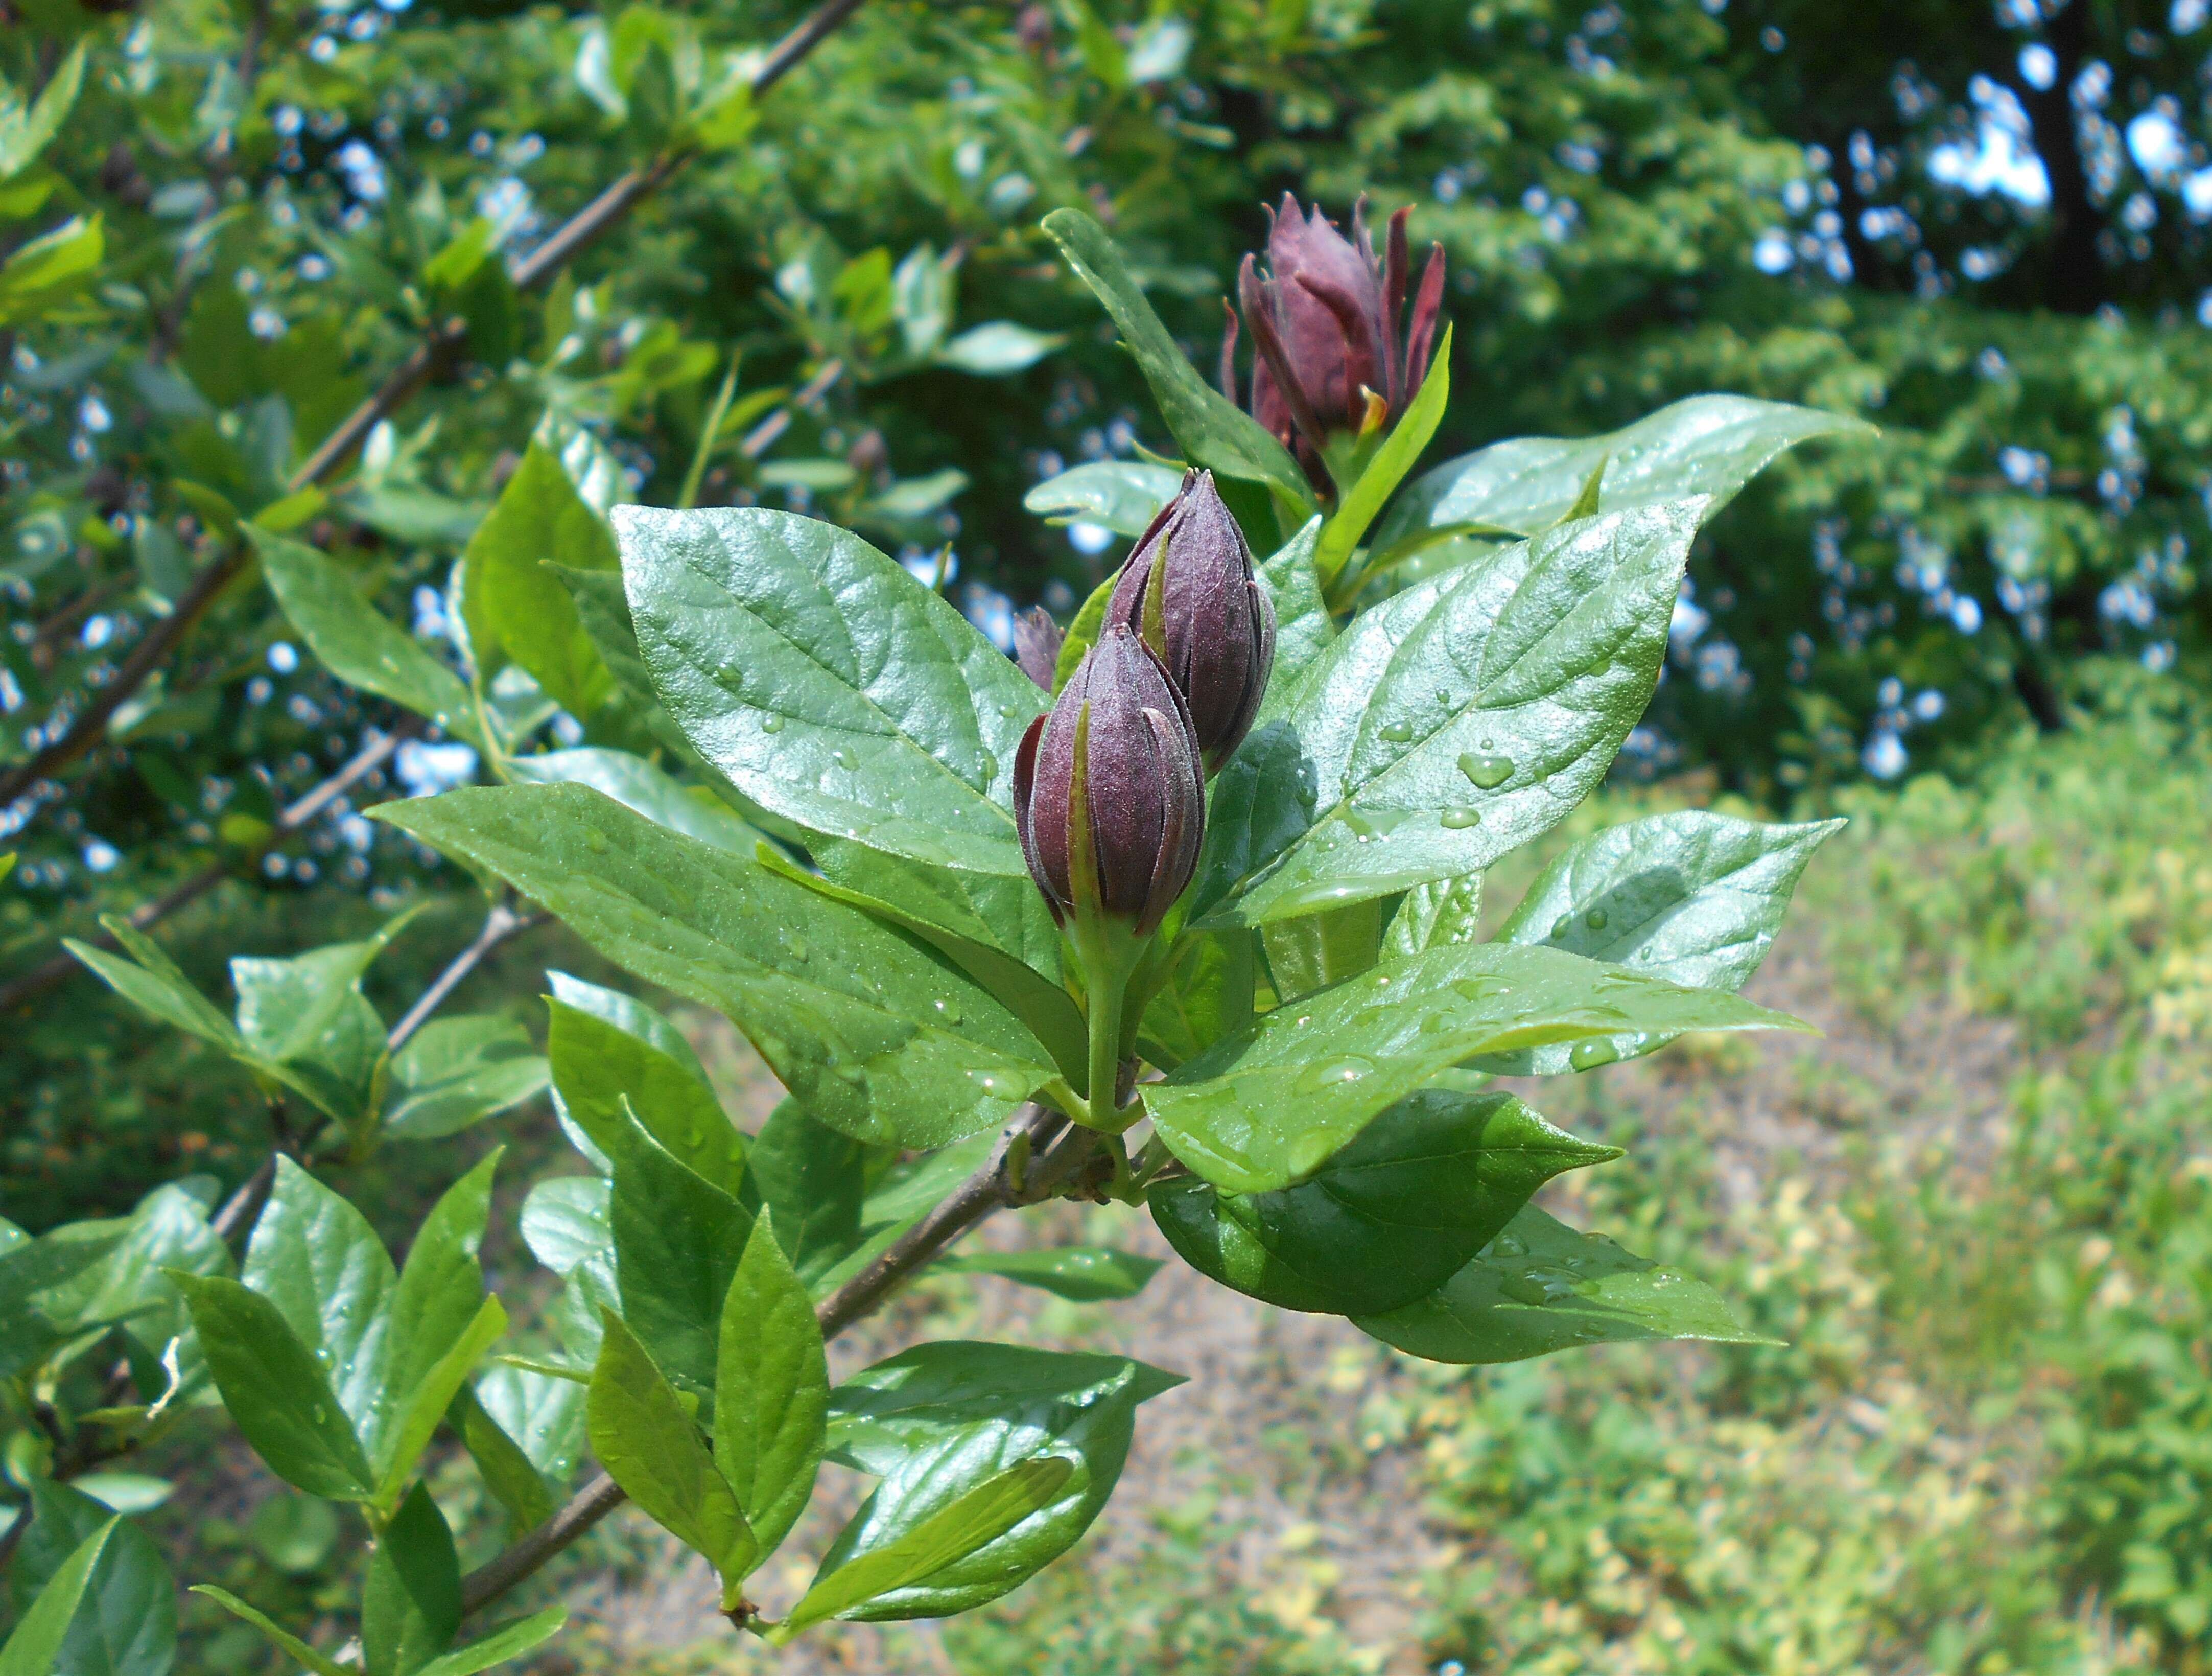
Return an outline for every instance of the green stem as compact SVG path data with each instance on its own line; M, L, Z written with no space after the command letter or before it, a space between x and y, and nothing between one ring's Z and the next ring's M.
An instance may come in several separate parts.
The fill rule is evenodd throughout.
M1137 936L1128 926L1105 919L1079 917L1072 937L1084 969L1087 1016L1089 1066L1085 1120L1089 1127L1110 1133L1127 1126L1120 1115L1115 1097L1122 1054L1122 1038L1131 978L1140 964L1152 940Z

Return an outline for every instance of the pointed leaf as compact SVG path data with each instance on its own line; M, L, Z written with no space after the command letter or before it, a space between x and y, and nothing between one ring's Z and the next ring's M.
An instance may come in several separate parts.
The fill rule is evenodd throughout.
M529 1100L545 1088L550 1080L549 1062L535 1051L526 1031L516 1021L493 1015L433 1021L412 1035L392 1063L392 1100L382 1118L381 1132L388 1139L426 1140L449 1136Z
M17 1601L24 1611L36 1610L34 1597L61 1574L84 1544L106 1534L54 1661L54 1669L75 1676L166 1676L174 1658L178 1624L173 1582L159 1550L146 1533L127 1520L117 1523L110 1508L79 1489L48 1479L33 1479L29 1488L33 1518L10 1568Z
M1423 1359L1462 1364L1510 1362L1597 1343L1684 1338L1747 1344L1774 1342L1741 1326L1717 1295L1702 1283L1630 1253L1606 1236L1578 1233L1533 1206L1526 1206L1484 1252L1433 1294L1392 1312L1358 1319L1354 1324L1374 1337Z
M757 1137L748 1155L749 1181L771 1221L777 1240L798 1275L810 1282L850 1252L860 1239L862 1209L867 1189L869 1149L809 1116L798 1101L787 1099L777 1105Z
M1295 1187L1255 1194L1226 1193L1200 1179L1156 1185L1148 1198L1154 1219L1180 1254L1204 1274L1278 1307L1321 1313L1365 1315L1398 1307L1441 1286L1495 1236L1544 1182L1559 1173L1619 1157L1620 1149L1583 1142L1558 1130L1513 1095L1437 1087L1419 1091L1389 1109L1310 1179Z
M488 1636L441 1655L422 1667L416 1676L471 1676L529 1653L557 1633L566 1622L566 1608L554 1606L505 1624Z
M283 1628L262 1612L220 1588L210 1585L193 1585L190 1592L212 1599L234 1615L258 1630L278 1649L319 1676L362 1676L357 1667L338 1663ZM15 1676L1 1667L0 1676Z
M246 1285L270 1301L308 1352L329 1372L331 1387L355 1435L368 1447L383 1423L380 1411L389 1392L392 1350L389 1333L391 1300L398 1279L383 1245L356 1207L280 1154L275 1185L255 1227L240 1275Z
M754 1564L775 1551L807 1505L825 1447L829 1388L823 1338L807 1289L784 1255L771 1227L772 1216L765 1214L754 1228L730 1287L721 1317L714 1416L714 1459L748 1515L759 1546Z
M611 1218L623 1318L672 1380L695 1397L708 1398L714 1388L720 1329L727 1294L753 1228L753 1217L735 1196L692 1172L633 1120L615 1139Z
M1474 521L1530 535L1550 527L1568 513L1600 461L1609 460L1601 487L1604 503L1613 512L1701 495L1712 497L1705 515L1716 513L1777 455L1802 442L1823 436L1862 437L1875 435L1874 428L1854 417L1732 395L1708 394L1674 402L1619 432L1583 439L1525 438L1498 443L1437 467L1416 481L1395 503L1376 538L1377 545L1391 545L1420 527Z
M1717 991L1684 988L1551 950L1491 944L1431 948L1278 1009L1139 1093L1170 1149L1200 1177L1237 1192L1267 1192L1311 1175L1379 1113L1452 1066L1477 1054L1555 1044L1602 1043L1618 1031L1807 1027L1784 1015Z
M614 692L614 680L579 620L569 592L545 565L549 561L578 570L615 570L619 563L611 531L600 514L579 493L559 455L543 441L534 438L465 552L462 600L472 653L487 680L508 661L520 664L565 709L580 719L592 716Z
M1073 1246L962 1254L938 1260L934 1271L989 1275L1030 1285L1069 1301L1085 1302L1120 1300L1137 1295L1162 1265L1161 1261L1110 1248Z
M1085 522L1133 539L1144 533L1161 508L1175 498L1183 474L1180 469L1137 461L1103 460L1079 465L1030 489L1024 498L1024 509L1057 523Z
M451 1533L443 1515L424 1486L417 1483L380 1533L370 1557L363 1594L362 1635L366 1676L413 1676L451 1644L463 1613L460 1565Z
M1344 494L1324 527L1316 554L1316 564L1325 584L1334 582L1343 570L1369 527L1426 448L1443 415L1448 400L1453 327L1448 324L1415 398L1352 486Z
M0 1648L0 1676L52 1676L91 1583L92 1575L122 1521L111 1519L82 1541L56 1571Z
M723 1011L743 1028L781 1079L818 1118L861 1138L927 1148L1004 1124L1029 1095L1058 1074L1043 1048L994 996L902 933L750 862L667 832L584 787L561 786L449 793L438 798L380 806L378 816L498 875L556 911L604 954L646 979Z
M1790 826L1757 823L1691 809L1651 817L1601 832L1580 841L1548 866L1498 933L1500 942L1556 948L1686 985L1735 991L1755 972L1778 931L1798 878L1819 846L1845 823L1839 820ZM1499 1074L1555 1076L1571 1070L1567 1050L1555 1046L1486 1060L1482 1068ZM1615 1057L1626 1058L1663 1046L1671 1036L1622 1034L1611 1039Z
M575 783L589 785L663 826L734 853L750 856L765 835L706 789L686 787L665 772L628 752L593 747L584 747L514 759L509 765L510 777L525 784Z
M1010 810L1013 759L1024 728L1044 708L1042 693L949 603L860 538L823 522L759 509L714 509L681 513L627 506L616 515L637 640L664 702L700 752L745 798L803 826L936 864L1016 876L1025 874Z

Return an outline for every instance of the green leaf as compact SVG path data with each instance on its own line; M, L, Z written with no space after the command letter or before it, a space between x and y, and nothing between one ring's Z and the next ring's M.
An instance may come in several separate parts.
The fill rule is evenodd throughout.
M584 787L559 786L447 793L438 798L379 806L377 816L501 876L559 915L600 952L642 978L722 1011L742 1028L787 1087L817 1116L857 1137L926 1149L1004 1124L1026 1098L1058 1073L1041 1045L994 996L907 936L758 865L666 832Z
M9 1569L19 1611L36 1612L35 1597L64 1572L86 1544L105 1538L70 1619L52 1667L71 1676L167 1676L175 1654L177 1617L173 1581L158 1548L145 1533L128 1521L117 1521L109 1508L76 1488L40 1478L28 1485L33 1516Z
M385 698L429 719L447 731L483 750L484 743L469 690L457 675L412 636L368 604L338 566L311 547L273 534L248 530L267 579L285 615L325 667L349 685Z
M204 1356L232 1418L270 1469L295 1487L329 1500L368 1501L374 1495L373 1474L360 1442L316 1358L271 1300L235 1281L172 1271L171 1278L187 1300Z
M977 375L998 376L1025 369L1065 344L1066 334L1039 332L1007 320L981 324L957 335L936 352L934 358L940 365Z
M520 1220L520 1230L527 1246L540 1263L564 1279L580 1265L600 1252L612 1252L613 1244L610 1204L612 1182L605 1176L557 1178L536 1184L526 1198Z
M1261 723L1221 777L1213 807L1229 815L1210 827L1200 889L1205 901L1237 870L1267 869L1200 923L1265 923L1475 871L1553 826L1601 779L1655 690L1678 585L1703 503L1688 501L1607 515L1548 533L1403 594L1356 620L1308 676L1284 721Z
M1261 578L1270 590L1277 622L1275 655L1268 689L1258 716L1268 719L1283 711L1308 673L1336 637L1337 630L1325 600L1316 555L1325 525L1318 517L1310 520L1287 542L1258 568Z
M516 1021L496 1015L474 1015L433 1021L421 1027L392 1062L392 1099L382 1118L381 1132L390 1139L422 1140L447 1137L527 1101L549 1086L548 1059L536 1053L526 1031Z
M1069 1301L1086 1302L1125 1299L1139 1294L1162 1265L1161 1261L1110 1248L1075 1246L1004 1252L976 1252L941 1259L933 1266L936 1271L994 1276L1037 1288Z
M552 1606L508 1623L483 1638L444 1654L422 1667L416 1676L471 1676L527 1654L557 1633L566 1622L564 1607Z
M153 1018L243 1057L248 1051L234 1025L190 981L159 947L120 916L103 917L102 925L117 938L130 960L70 938L64 940L67 949L116 991Z
M1448 324L1415 398L1350 488L1345 491L1324 527L1316 553L1316 566L1325 586L1334 582L1350 560L1366 531L1428 445L1443 416L1449 395L1453 327Z
M866 1194L868 1149L861 1143L810 1117L797 1100L787 1099L777 1105L755 1138L747 1157L750 1183L769 1216L778 1241L793 1268L809 1283L849 1252L860 1240L862 1209Z
M829 1388L823 1342L807 1289L784 1255L772 1226L772 1213L765 1213L754 1227L726 1297L720 1319L714 1417L714 1455L717 1466L748 1514L758 1546L755 1564L775 1551L806 1508L825 1447Z
M237 995L236 1023L247 1045L262 1057L282 1064L310 1055L323 1044L371 964L414 915L410 913L396 917L369 939L323 947L289 959L238 956L229 961L230 977Z
M1297 1186L1255 1194L1226 1193L1200 1179L1157 1184L1148 1197L1153 1218L1178 1252L1196 1269L1226 1285L1283 1307L1320 1313L1365 1315L1395 1308L1436 1289L1486 1246L1543 1183L1559 1173L1619 1157L1620 1149L1585 1143L1559 1131L1513 1095L1435 1087L1415 1093L1386 1111L1310 1179Z
M453 1400L489 1347L506 1332L506 1313L497 1297L484 1297L460 1334L411 1384L395 1391L390 1421L383 1434L377 1490L379 1505L392 1506Z
M1550 863L1497 934L1499 942L1558 948L1692 987L1736 991L1754 974L1778 931L1798 878L1820 844L1845 824L1840 820L1789 826L1751 822L1705 811L1689 809L1639 820L1586 837ZM1571 1070L1568 1051L1555 1045L1485 1061L1481 1068L1503 1075L1558 1075ZM1611 1039L1615 1057L1628 1058L1663 1046L1671 1036L1622 1034Z
M81 39L47 78L36 100L27 104L18 100L13 89L0 81L0 181L16 176L33 163L58 132L82 87L86 60L87 40Z
M1355 1325L1377 1338L1423 1359L1455 1363L1500 1363L1598 1343L1686 1338L1747 1344L1774 1342L1741 1326L1716 1292L1702 1283L1630 1253L1606 1236L1578 1233L1532 1205L1524 1207L1483 1252L1432 1294L1395 1311L1357 1319Z
M510 1515L509 1535L534 1528L552 1514L557 1505L555 1492L521 1446L480 1399L476 1391L465 1384L454 1396L445 1418L475 1463L487 1489ZM562 1379L506 1367L488 1369L484 1380L502 1374L513 1380L530 1379L552 1388L574 1392L580 1400L582 1388Z
M633 1119L617 1135L609 1149L615 1161L610 1213L623 1318L672 1379L696 1397L710 1398L716 1374L720 1327L729 1289L752 1230L754 1218L735 1196L694 1173Z
M1163 1069L1171 1069L1200 1053L1224 1036L1244 1028L1253 1015L1256 975L1252 933L1240 928L1224 931L1186 933L1178 942L1176 960L1166 982L1147 1005L1140 1025L1139 1046L1145 1057Z
M1024 509L1055 522L1086 522L1133 539L1145 533L1158 512L1176 497L1183 475L1180 469L1136 461L1104 460L1079 465L1030 489L1024 498Z
M0 1676L53 1676L98 1565L122 1521L112 1518L81 1543L56 1571L16 1624L0 1652Z
M413 1676L451 1644L463 1613L460 1565L449 1527L425 1486L416 1484L380 1533L370 1557L363 1594L362 1636L365 1676Z
M1381 956L1384 903L1371 898L1322 912L1278 921L1260 929L1272 985L1279 999L1286 1003L1372 969Z
M54 313L96 277L106 250L102 217L75 216L52 231L18 246L0 265L0 330L35 322Z
M1495 444L1439 466L1417 480L1395 504L1376 536L1376 546L1391 546L1422 527L1473 521L1531 535L1553 526L1572 509L1595 467L1609 460L1603 482L1603 502L1613 512L1701 496L1711 497L1705 515L1713 515L1777 455L1801 442L1822 436L1866 437L1876 432L1863 421L1833 413L1725 394L1707 394L1678 401L1617 432L1583 439L1525 438Z
M614 1156L626 1135L623 1100L656 1140L690 1168L727 1193L738 1191L747 1154L744 1137L732 1124L686 1045L680 1058L599 1015L550 997L549 1050L556 1088L567 1114L603 1152Z
M625 506L615 519L637 641L665 704L704 758L750 801L802 826L935 864L1015 876L1025 874L1010 810L1012 765L1022 732L1045 705L1040 691L950 604L866 541L826 523L759 509L715 509L682 513Z
M621 1319L610 1313L604 1317L602 1349L589 1386L586 1425L593 1453L605 1470L641 1509L714 1566L723 1582L727 1601L750 1567L759 1548L735 1495L711 1458L677 1391Z
M189 1592L210 1598L235 1616L260 1630L275 1647L319 1676L362 1676L357 1667L337 1663L280 1626L264 1614L217 1586L193 1585ZM0 1676L15 1676L1 1667Z
M769 1637L781 1646L816 1624L834 1618L936 1615L885 1612L883 1601L925 1586L937 1575L991 1545L1049 1506L1077 1469L1063 1457L1024 1460L982 1483L880 1546L846 1557L834 1569L830 1560L789 1616Z
M863 1556L890 1548L1024 1461L1060 1458L1074 1470L1032 1509L989 1539L975 1538L907 1582L876 1584L864 1606L848 1601L834 1615L873 1619L951 1615L996 1599L1073 1545L1109 1498L1127 1454L1137 1405L1180 1383L1180 1377L1121 1357L1054 1352L984 1343L948 1341L919 1345L861 1372L831 1394L830 1459L883 1479L823 1561L820 1582Z
M1724 993L1685 988L1552 950L1491 944L1431 948L1278 1009L1139 1093L1170 1149L1198 1175L1232 1191L1261 1193L1310 1176L1379 1113L1450 1067L1477 1054L1559 1044L1602 1043L1617 1032L1808 1027Z
M1384 952L1399 956L1413 955L1429 948L1480 941L1480 917L1483 896L1483 875L1478 872L1413 886L1402 896L1384 931Z
M575 783L590 786L659 825L720 849L749 856L765 835L708 790L687 787L635 754L604 747L585 747L513 759L508 765L510 778L525 784Z
M462 608L476 664L487 679L509 661L520 664L565 709L580 719L592 716L614 692L614 680L580 621L569 592L545 565L549 561L578 570L616 570L620 564L611 531L600 514L579 493L557 452L535 437L486 519L471 537L463 556Z
M9 1377L35 1367L80 1329L86 1320L86 1305L100 1283L106 1263L128 1236L128 1226L117 1218L64 1225L33 1240L18 1241L0 1255L0 1377Z
M356 1208L280 1154L276 1182L251 1239L240 1277L246 1286L271 1303L303 1347L330 1373L334 1393L352 1434L373 1453L389 1389L392 1349L386 1328L398 1277L382 1244Z
M1287 450L1261 425L1206 382L1175 344L1145 297L1120 250L1096 220L1082 211L1064 208L1049 213L1042 222L1076 274L1103 304L1148 382L1164 421L1192 465L1211 468L1222 476L1264 485L1297 511L1300 521L1316 509L1304 473Z

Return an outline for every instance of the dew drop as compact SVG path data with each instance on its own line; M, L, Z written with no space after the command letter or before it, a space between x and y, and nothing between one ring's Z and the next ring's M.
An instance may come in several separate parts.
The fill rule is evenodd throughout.
M1440 826L1448 830L1464 830L1479 825L1481 818L1479 811L1470 807L1455 806L1445 808L1439 816Z
M1361 1079L1375 1069L1371 1062L1357 1055L1347 1055L1311 1067L1300 1076L1295 1085L1296 1093L1312 1095Z
M764 716L760 724L760 729L764 734L772 735L783 730L786 724L785 717L779 714L771 713Z
M1301 1135L1291 1144L1285 1161L1293 1175L1304 1176L1319 1168L1337 1149L1337 1139L1328 1131L1317 1129Z
M1601 1039L1577 1043L1571 1051L1569 1057L1571 1067L1579 1073L1614 1062L1620 1057L1611 1041Z
M1452 980L1448 987L1467 1001L1479 1002L1510 993L1510 985L1496 978L1468 978Z
M1527 1244L1518 1236L1509 1234L1501 1234L1492 1242L1489 1251L1493 1256L1508 1258L1524 1256L1528 1251Z
M1413 728L1409 722L1400 720L1385 724L1380 730L1382 739L1395 743L1405 743L1410 741L1413 735Z
M999 773L1000 765L998 759L988 751L981 753L981 765L984 783L987 787L995 781Z
M744 672L742 666L733 659L720 664L715 672L717 678L724 683L737 686L742 686Z
M1419 1028L1421 1033L1431 1034L1442 1033L1455 1028L1455 1021L1444 1014L1430 1014L1422 1018Z
M933 1003L934 1012L939 1019L949 1024L958 1024L963 1016L957 1003L939 998Z
M1547 1289L1533 1277L1524 1275L1516 1274L1505 1277L1499 1282L1499 1290L1509 1299L1525 1305L1540 1306L1548 1303L1551 1300Z
M837 766L849 772L856 770L858 764L857 757L850 749L841 747L832 750L832 759Z
M1552 939L1556 940L1565 937L1572 928L1572 914L1563 914L1555 919L1551 928L1550 936Z
M1608 923L1607 911L1602 908L1591 908L1584 916L1585 923L1592 930L1603 930Z
M586 842L588 848L595 853L605 853L609 848L609 841L604 832L593 828L586 832Z
M1019 713L1016 707L1009 704L1002 704L997 706L997 713L1002 720L1014 720Z
M803 964L810 959L811 952L807 945L797 936L786 934L781 939L785 952L792 960Z
M1481 789L1493 789L1504 783L1514 772L1515 765L1511 758L1485 753L1463 753L1458 759L1458 766L1469 781Z

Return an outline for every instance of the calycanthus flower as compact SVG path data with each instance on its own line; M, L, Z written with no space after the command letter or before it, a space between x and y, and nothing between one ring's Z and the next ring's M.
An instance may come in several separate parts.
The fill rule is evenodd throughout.
M1186 704L1207 773L1217 771L1246 735L1266 691L1274 650L1276 619L1267 591L1256 578L1250 548L1209 472L1192 471L1133 549L1110 597L1106 620L1127 627L1152 645Z
M1296 455L1317 485L1327 486L1328 445L1339 436L1367 438L1397 420L1419 390L1426 373L1443 298L1446 267L1441 246L1433 245L1411 308L1410 325L1403 326L1410 269L1406 207L1390 216L1381 259L1364 220L1364 197L1353 208L1352 236L1348 241L1317 207L1305 212L1288 192L1272 215L1265 272L1249 253L1239 270L1238 298L1255 350L1249 388L1249 411ZM1239 399L1235 358L1239 320L1231 309L1224 333L1220 386L1232 403Z
M1200 750L1186 703L1153 651L1127 625L1111 621L1047 714L1025 733L1016 759L1013 786L1018 830L1029 869L1058 922L1115 920L1148 937L1188 886L1196 866L1205 819Z

